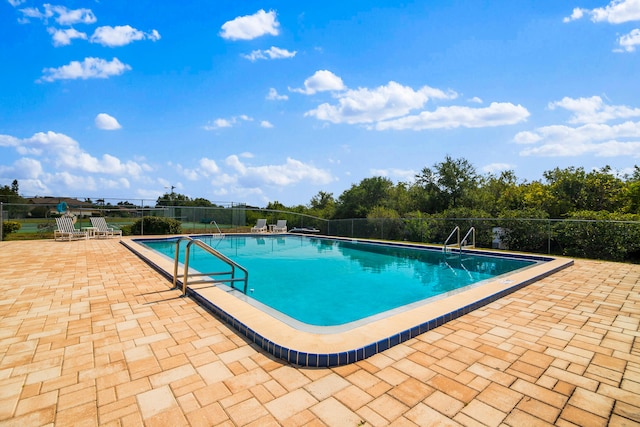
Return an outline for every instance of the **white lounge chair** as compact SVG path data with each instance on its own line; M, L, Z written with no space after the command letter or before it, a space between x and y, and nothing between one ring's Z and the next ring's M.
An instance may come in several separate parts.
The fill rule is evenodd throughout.
M90 218L92 226L96 229L95 232L96 237L113 237L117 235L122 238L122 230L113 228L108 226L104 217L92 217Z
M286 233L287 231L287 220L278 220L276 224L276 225L273 226L272 231L275 233Z
M76 229L74 225L72 217L58 217L56 221L58 229L54 231L54 240L67 240L71 241L73 239L88 239L88 232Z
M258 219L256 224L255 226L251 228L251 232L261 232L259 233L267 232L268 229L267 224L267 219Z

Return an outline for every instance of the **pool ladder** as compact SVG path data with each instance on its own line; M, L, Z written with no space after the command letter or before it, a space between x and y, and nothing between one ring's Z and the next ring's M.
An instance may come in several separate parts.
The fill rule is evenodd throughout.
M215 233L214 233L211 235L215 238L224 238L224 234L221 231L216 221L214 220L213 219L210 223L210 225L214 225L218 232L217 234Z
M179 238L176 242L176 249L174 263L173 286L177 288L178 269L179 259L180 243L185 240L189 241L186 246L182 286L183 297L187 292L187 288L188 284L205 283L229 283L232 288L236 289L234 285L237 282L244 282L243 294L246 294L248 286L248 271L243 267L205 243L203 241L186 236ZM189 274L189 266L190 250L192 245L195 245L222 261L231 267L231 271ZM189 277L203 277L205 276L209 278L189 282ZM240 270L244 273L244 277L240 278L236 278L236 269ZM210 276L223 276L228 275L231 277L225 278L214 279Z
M457 247L459 249L459 253L462 253L463 248L475 248L475 228L471 226L461 241L460 236L460 227L456 226L452 231L446 240L443 246L443 254L451 253L452 249ZM452 244L448 246L449 242L455 235L456 237L457 244ZM471 237L471 244L467 244L469 237Z

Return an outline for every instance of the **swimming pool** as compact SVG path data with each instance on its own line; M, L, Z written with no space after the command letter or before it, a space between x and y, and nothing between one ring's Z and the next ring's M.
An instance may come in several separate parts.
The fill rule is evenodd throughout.
M206 236L195 236L250 271L248 297L276 311L275 315L284 321L302 328L306 325L323 326L338 326L384 314L444 294L448 294L506 273L530 266L540 261L472 254L443 254L440 250L375 243L288 235L270 236L229 236L223 239ZM191 249L189 266L200 272L224 271L225 267L218 259L209 255L196 246ZM170 257L174 257L176 240L144 241L145 245ZM184 263L186 242L181 245L180 261Z
M314 326L295 321L291 322L279 316L278 312L248 296L224 286L188 286L187 295L250 342L277 358L302 366L315 367L339 366L362 360L441 326L452 320L481 308L573 264L573 260L558 257L518 254L505 254L505 258L513 258L535 261L532 265L469 285L463 288L390 310L382 314L336 326ZM142 244L150 238L124 238L120 243L124 245L171 282L173 271L173 252L169 257ZM255 236L243 234L238 236L247 238L262 237L264 241L263 249L267 250L270 242L277 249L278 240L266 240L267 236ZM425 248L421 245L400 242L384 242L390 247L400 247ZM494 251L470 250L464 254L483 255L495 255ZM358 300L366 306L370 293L358 296ZM228 235L221 241L211 240L211 244L221 246L232 235ZM336 242L359 243L348 239L332 239ZM176 301L170 297L165 303L172 304ZM311 236L298 236L307 239L316 238ZM253 275L249 274L249 281L253 283ZM331 243L335 247L331 251L336 251L337 243ZM330 281L331 276L323 274L326 279ZM371 240L371 245L382 245ZM301 280L306 280L307 274L303 274ZM323 245L318 251L327 249ZM178 238L164 238L165 241ZM375 268L365 263L370 268Z

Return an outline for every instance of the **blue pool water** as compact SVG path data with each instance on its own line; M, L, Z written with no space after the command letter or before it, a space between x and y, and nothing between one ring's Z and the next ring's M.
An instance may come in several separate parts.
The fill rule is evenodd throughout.
M366 318L452 291L534 264L532 260L467 254L446 255L438 250L302 236L280 235L276 236L226 236L222 239L204 236L199 238L249 271L248 296L298 321L311 325L324 326L336 326ZM201 272L228 271L228 266L193 245L188 266ZM141 240L145 245L172 258L175 256L175 240ZM181 262L183 262L186 242L181 243Z

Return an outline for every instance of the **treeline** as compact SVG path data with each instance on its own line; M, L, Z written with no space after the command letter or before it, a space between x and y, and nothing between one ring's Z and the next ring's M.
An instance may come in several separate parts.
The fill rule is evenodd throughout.
M372 236L384 227L384 238L392 239L442 243L455 224L465 227L475 226L479 247L491 247L496 226L502 229L501 240L512 250L621 261L640 262L640 214L640 168L636 166L631 174L618 175L608 165L597 170L585 171L583 167L556 168L544 172L542 179L533 181L520 181L512 170L498 174L480 174L471 163L464 159L455 159L448 156L443 161L422 169L411 183L402 182L395 184L386 177L371 177L353 185L336 198L330 193L320 192L305 206L286 207L277 202L269 203L267 209L290 210L327 219L366 218ZM470 219L462 222L448 219Z
M277 202L270 203L266 208L295 210L327 219L358 218L389 218L412 217L418 214L441 214L449 212L454 217L481 217L502 218L520 217L562 219L585 215L585 212L605 212L624 216L637 214L640 207L640 168L636 165L632 174L619 176L608 166L587 172L581 167L557 168L544 172L542 179L533 181L519 181L513 171L505 171L499 174L480 174L470 162L461 158L457 159L447 156L443 161L422 169L412 183L401 182L396 184L384 177L365 178L359 183L353 185L336 198L332 194L321 191L313 197L307 206L286 207Z
M264 209L293 212L329 220L360 219L361 237L367 236L392 239L442 243L456 221L446 222L452 218L476 219L459 225L477 228L479 245L490 248L496 226L504 229L503 240L511 250L515 250L624 261L640 261L640 180L640 169L637 165L629 174L619 175L608 166L588 171L581 167L555 168L544 172L542 178L533 181L519 180L513 171L505 171L498 174L480 174L467 159L446 156L444 160L422 169L411 182L395 183L385 177L375 176L361 180L336 197L331 193L320 191L306 205L286 206L276 201L269 203ZM157 199L155 207L182 206L225 208L202 198L190 198L172 190ZM0 187L0 199L8 203L21 203L16 180L11 185ZM133 204L122 202L113 208L137 208ZM94 204L103 208L112 206L100 199ZM255 223L250 209L245 221Z

